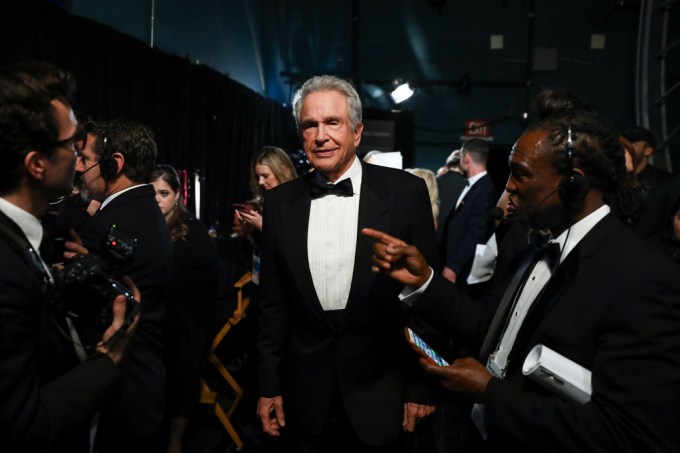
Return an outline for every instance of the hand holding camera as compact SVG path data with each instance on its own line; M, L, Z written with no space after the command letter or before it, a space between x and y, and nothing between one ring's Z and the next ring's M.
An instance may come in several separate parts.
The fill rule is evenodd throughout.
M129 306L127 297L122 294L115 297L112 306L113 320L111 324L102 336L102 340L96 347L97 352L108 355L115 364L120 363L128 347L130 339L134 333L140 317L138 307L141 300L141 294L131 278L125 276L120 280L131 290L136 306L133 310L135 315L128 313Z
M64 256L68 260L57 276L57 283L53 301L53 308L59 316L64 316L78 326L104 333L97 345L84 346L109 355L116 364L121 360L139 318L140 300L141 296L134 282L127 276L120 277L120 282L114 278L117 265L124 263L132 257L136 248L137 240L128 236L112 225L103 240L103 258L91 255L75 232L72 232L73 241L66 242Z

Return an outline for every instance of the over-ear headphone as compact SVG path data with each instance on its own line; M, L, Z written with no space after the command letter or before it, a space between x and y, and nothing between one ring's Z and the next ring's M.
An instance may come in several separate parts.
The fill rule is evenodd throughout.
M105 135L103 138L103 149L102 156L98 162L100 166L100 173L102 177L106 182L113 178L116 174L118 170L118 165L116 160L112 156L108 154L107 149L107 138Z
M568 162L568 172L563 178L560 183L558 192L560 197L563 202L572 202L582 200L586 195L588 191L588 184L584 176L579 174L574 171L574 158L572 134L571 126L569 124L568 128L566 144L566 150Z

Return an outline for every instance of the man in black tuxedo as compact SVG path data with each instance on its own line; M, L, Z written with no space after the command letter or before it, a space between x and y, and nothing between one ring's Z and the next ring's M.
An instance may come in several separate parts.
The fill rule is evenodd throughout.
M532 245L517 254L510 265L494 277L493 291L483 303L469 301L459 290L431 270L416 248L378 231L364 231L380 241L375 245L374 271L388 274L399 281L419 289L402 301L415 312L443 323L454 337L465 339L479 350L478 360L470 357L456 360L450 367L433 367L420 360L428 372L441 377L443 387L478 403L472 417L487 437L485 445L489 451L679 451L680 391L676 376L680 375L680 269L657 245L642 238L617 217L630 215L633 188L625 174L624 158L617 132L602 118L589 113L569 112L547 118L521 135L510 155L510 174L506 187L509 194L509 208L521 221L536 230L550 230L550 241L542 246ZM584 404L552 390L523 373L523 365L530 351L540 343L592 373L585 381L592 387L589 401Z
M426 185L422 179L399 170L362 163L355 154L363 130L361 104L357 92L348 82L331 76L320 76L309 79L295 95L293 109L305 151L314 171L269 191L265 197L259 308L258 356L260 397L257 410L265 432L277 437L285 425L292 436L292 452L398 451L402 430L413 431L416 421L431 413L431 390L425 386L404 337L405 319L398 303L399 285L389 279L371 274L371 241L359 234L359 227L369 226L385 229L416 242L430 259L436 259L434 223Z
M445 170L442 174L437 174L437 183L440 200L440 208L437 221L438 226L437 231L438 241L441 242L444 231L443 225L455 206L460 195L467 184L467 180L460 167L460 150L456 148L449 156L446 161Z
M0 236L0 402L0 452L66 451L78 453L90 452L90 421L97 411L114 400L120 390L121 378L120 364L137 321L116 341L108 345L100 340L89 358L82 349L82 357L78 356L63 313L54 310L50 298L53 287L53 272L44 263L38 251L44 232L39 219L47 212L48 204L71 193L77 153L82 148L84 140L71 107L75 86L74 78L64 70L44 62L25 62L0 69ZM106 341L122 325L125 317L125 297L118 296L113 305L114 322L100 339ZM139 300L139 294L129 279L128 284Z
M471 268L477 244L485 244L493 232L494 226L491 211L497 201L496 191L492 180L487 171L487 163L489 152L489 145L485 140L476 138L463 143L460 153L460 166L467 179L467 185L459 196L456 204L442 226L441 251L443 268L442 273L446 278L455 283L464 284Z
M146 452L153 451L157 433L163 418L164 404L165 369L163 363L163 344L162 329L165 312L164 299L169 282L172 260L172 246L166 221L156 201L154 187L146 183L156 163L156 145L153 133L148 127L129 120L117 119L99 124L93 133L88 134L88 142L79 159L76 168L89 195L102 203L96 214L82 222L77 231L85 248L90 253L102 255L104 238L112 225L138 242L132 258L118 265L120 272L128 274L135 280L143 297L142 314L135 340L122 367L124 372L124 387L122 396L116 404L101 413L97 432L96 447L101 452ZM66 243L74 251L81 251L73 243Z

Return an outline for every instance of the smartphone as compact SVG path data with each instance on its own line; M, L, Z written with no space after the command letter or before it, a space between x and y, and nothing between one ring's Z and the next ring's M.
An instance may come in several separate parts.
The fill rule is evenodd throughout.
M246 208L245 204L239 203L234 203L233 206L236 210L242 211L246 209Z
M409 343L415 350L424 352L432 363L436 365L443 366L447 366L450 364L435 351L421 338L411 329L407 326L405 329L406 336Z

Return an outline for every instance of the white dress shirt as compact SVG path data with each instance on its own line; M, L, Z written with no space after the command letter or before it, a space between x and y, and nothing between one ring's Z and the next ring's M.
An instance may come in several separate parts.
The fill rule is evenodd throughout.
M497 377L503 377L508 364L508 357L511 351L518 332L531 306L551 277L551 273L546 259L542 259L536 263L518 297L496 350L490 356L487 363L487 368ZM591 229L610 212L609 206L604 205L573 225L552 242L560 243L560 264Z
M324 311L344 309L347 303L353 274L357 237L359 202L362 177L362 168L359 159L355 157L353 164L336 182L351 178L354 195L350 197L329 195L311 201L308 234L308 258L312 280L322 307Z

